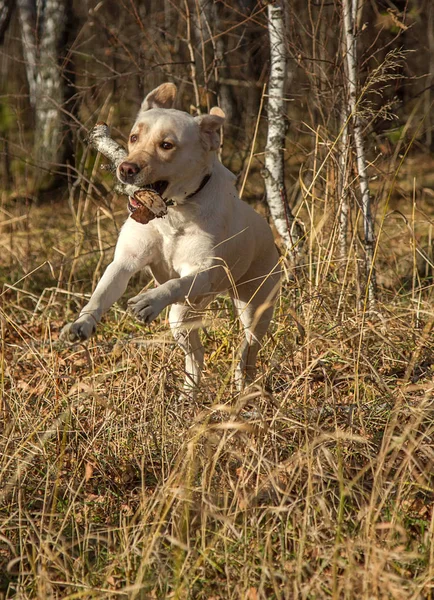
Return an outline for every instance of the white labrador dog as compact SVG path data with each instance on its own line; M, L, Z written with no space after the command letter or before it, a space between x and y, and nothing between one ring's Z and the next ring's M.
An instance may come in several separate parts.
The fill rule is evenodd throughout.
M138 319L149 324L170 304L170 325L175 339L186 355L184 388L187 395L194 395L199 383L204 357L204 351L199 335L196 310L204 308L217 293L229 292L245 332L245 338L235 376L238 389L254 378L256 358L261 341L269 326L279 285L278 255L271 230L265 220L247 204L240 200L234 185L234 175L223 166L215 154L219 144L219 131L224 121L224 112L216 108L208 114L196 117L172 108L176 97L176 86L167 82L149 93L143 102L129 138L127 159L118 166L117 175L122 182L156 189L164 198L173 201L166 216L141 224L128 217L122 228L117 243L113 261L107 268L90 299L76 320L63 328L61 338L73 341L87 340L94 332L102 316L123 294L131 277L141 269L150 269L157 286L129 300L129 308ZM128 206L133 209L131 197Z

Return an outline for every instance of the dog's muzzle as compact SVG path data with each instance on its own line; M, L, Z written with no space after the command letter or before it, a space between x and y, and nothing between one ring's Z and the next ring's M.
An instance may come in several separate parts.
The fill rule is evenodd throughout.
M131 162L125 161L119 165L119 177L123 183L133 183L136 176L141 170L138 164Z

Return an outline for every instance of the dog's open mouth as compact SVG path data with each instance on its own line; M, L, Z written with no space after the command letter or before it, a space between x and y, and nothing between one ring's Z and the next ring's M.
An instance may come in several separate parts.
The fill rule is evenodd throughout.
M140 202L135 198L131 196L129 196L128 199L128 209L130 213L134 213L133 212L141 207L142 203Z
M164 198L163 195L169 184L169 182L165 180L159 180L152 184L143 187L141 190L146 191L154 192L160 196L163 201L169 205L173 204ZM138 198L130 196L128 199L128 209L131 214L137 210L142 208L143 204Z
M146 224L156 218L161 218L167 215L168 207L175 203L162 197L163 194L168 185L168 181L160 181L135 191L133 196L128 198L128 208L130 213L130 217L135 221L142 224Z

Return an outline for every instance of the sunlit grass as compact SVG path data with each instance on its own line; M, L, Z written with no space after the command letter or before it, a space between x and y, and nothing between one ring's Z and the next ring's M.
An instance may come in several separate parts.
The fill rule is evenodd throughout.
M202 389L196 402L179 401L183 363L181 351L174 345L164 312L150 328L142 328L125 311L125 300L112 309L89 344L70 347L58 343L60 327L78 311L95 275L110 259L123 209L121 198L103 214L91 202L80 206L80 222L73 222L69 208L33 207L24 219L3 227L1 268L6 281L2 291L2 327L0 453L0 594L6 597L35 598L323 598L431 598L434 575L433 518L434 422L431 328L433 323L431 281L418 271L416 261L410 259L407 281L395 270L392 287L381 289L376 313L364 312L361 251L356 241L350 246L347 269L335 258L334 206L325 199L333 183L329 180L314 192L315 211L299 206L313 243L306 244L298 269L288 269L270 332L260 354L257 383L242 396L236 393L231 375L241 336L227 301L219 298L210 308L204 340L207 352ZM398 241L412 253L411 239L421 247L429 238L429 222L414 218L409 210L404 230L383 227L378 260L379 272L386 273L404 251ZM135 294L144 282L136 279L127 294ZM40 233L49 222L49 234Z

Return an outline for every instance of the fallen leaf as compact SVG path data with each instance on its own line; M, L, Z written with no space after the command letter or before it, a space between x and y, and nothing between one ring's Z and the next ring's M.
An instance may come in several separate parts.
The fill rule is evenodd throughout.
M91 478L93 475L93 473L94 469L92 464L88 462L86 462L85 469L85 481L88 482Z

